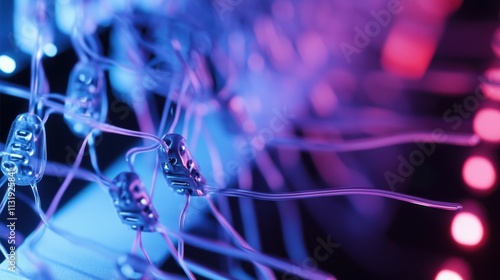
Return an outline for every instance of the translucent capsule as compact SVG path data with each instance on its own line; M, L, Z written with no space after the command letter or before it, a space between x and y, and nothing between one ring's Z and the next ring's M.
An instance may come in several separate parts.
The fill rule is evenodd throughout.
M113 179L112 184L113 186L110 190L114 205L123 224L129 225L131 229L145 231L155 231L155 227L158 221L158 215L144 187L137 174L132 172L122 172Z
M108 106L105 82L104 73L101 67L96 62L79 62L74 66L69 79L67 91L67 96L65 104L65 109L69 112L83 117L92 119L99 122L105 122ZM91 131L91 127L87 124L75 119L68 114L65 114L64 117L67 124L74 134L83 138Z
M200 174L198 165L187 148L185 139L181 135L175 134L166 134L162 139L166 144L169 151L165 151L163 147L159 149L160 167L169 186L180 194L187 194L197 196L205 195L205 180Z
M11 127L6 143L3 158L2 156L1 167L2 173L6 176L15 178L15 184L21 186L26 186L37 183L43 176L47 157L45 129L42 120L35 114L24 113L17 116Z
M152 280L157 279L151 271L151 267L150 263L146 260L136 255L125 255L118 258L116 265L117 265L116 270L117 275L116 279L123 280L130 280L134 279L141 280Z

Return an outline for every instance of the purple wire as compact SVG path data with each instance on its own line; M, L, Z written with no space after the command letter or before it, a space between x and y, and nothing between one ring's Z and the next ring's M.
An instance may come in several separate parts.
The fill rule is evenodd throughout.
M131 171L134 172L134 169L133 164L135 160L136 155L140 153L144 153L148 152L153 151L159 148L160 145L156 144L154 145L143 147L137 147L133 148L128 151L127 152L125 157Z
M188 268L185 263L184 260L179 258L178 253L174 245L170 239L168 235L169 231L167 228L160 224L158 224L156 228L157 230L163 237L166 242L169 249L173 257L176 261L181 267L190 280L192 279L196 279L192 273Z
M260 200L275 201L282 201L300 199L327 197L335 196L356 195L369 195L389 198L427 207L453 211L457 211L462 209L461 204L457 203L443 202L426 199L404 194L395 193L391 191L372 189L349 188L331 189L326 189L313 191L309 191L285 193L266 193L235 189L219 189L211 187L207 187L208 191L220 195L235 197L246 197Z
M234 230L227 220L224 217L217 209L209 196L206 196L208 203L213 214L218 221L221 225L224 230L228 233L239 246L249 251L256 252L239 234L236 230ZM274 275L270 269L256 262L253 262L256 267L261 274L264 279L275 279Z
M166 150L168 149L161 139L156 136L152 134L135 131L118 127L108 124L96 122L96 121L67 111L64 107L47 99L43 99L44 105L51 109L55 112L62 114L66 114L77 120L82 122L88 124L94 128L98 129L105 132L119 134L126 136L135 137L137 138L148 139L163 145ZM30 99L30 94L25 90L21 87L2 82L0 84L0 90L10 95L15 96L26 99Z
M191 147L191 151L193 154L197 146L199 138L202 128L203 125L202 124L203 117L200 113L199 115L197 114L195 118L195 121L193 131L193 137L191 137L189 145Z
M158 152L155 157L155 164L153 173L152 178L152 180L150 192L150 199L153 200L153 197L155 189L157 177L159 164L159 157Z
M73 118L89 125L104 132L113 133L131 137L146 139L156 142L164 146L165 149L168 150L168 148L162 140L156 136L152 134L135 131L114 126L109 124L101 123L94 121L94 120L79 116L79 115L68 112L62 107L60 105L47 100L44 102L47 107L51 108L55 111L62 114L67 114Z
M141 236L141 231L137 231L136 234L136 236L132 245L131 252L132 255L135 255L137 250L137 248L139 244Z
M41 44L41 33L37 37L37 42L32 56L31 65L32 69L31 73L30 88L30 94L31 92L29 107L29 113L33 115L36 105L36 101L38 97L39 85L39 73L41 65L41 61L43 54Z
M424 133L412 133L389 136L368 138L369 139L353 140L348 140L333 142L334 141L328 142L315 140L294 138L275 138L267 144L271 146L283 147L301 150L310 151L348 152L353 151L367 150L385 147L400 144L419 142L439 143L462 146L474 146L478 144L480 140L478 136L473 134L445 134L439 137L446 137L445 139L441 140L436 139L438 137L432 133L422 132Z
M62 174L63 175L67 176L67 175L72 169L69 167L65 165L59 163L53 162L48 161L46 164L45 175L56 177L60 178ZM74 178L91 182L100 182L99 177L95 174L88 170L78 167L80 168L77 168L74 174Z
M182 232L184 231L184 225L186 216L190 203L190 196L188 195L185 196L186 199L185 204L180 214L179 219L179 231ZM178 241L178 255L180 259L183 259L184 257L184 243L181 238Z
M182 109L182 102L183 100L189 85L187 79L184 79L179 96L177 100L176 112L175 113L173 121L167 133L173 133L175 128L176 128L180 115L180 113Z
M186 139L188 138L188 130L189 124L191 120L195 106L188 106L188 107L185 114L184 120L183 127L181 135Z
M42 236L44 232L46 227L58 235L75 244L88 249L94 252L99 252L106 256L110 258L117 258L117 252L114 250L106 246L80 236L76 236L73 234L57 227L49 223L49 218L43 212L41 207L41 203L39 193L36 184L31 186L35 202L27 204L32 208L34 212L38 214L42 222L42 227L38 227L35 231L30 240L28 245L30 249L30 253L35 251L34 246L39 240Z
M208 279L221 280L227 280L232 279L231 277L218 272L192 261L186 259L185 262L191 269L191 270L208 278Z
M256 250L260 250L261 246L260 238L259 233L256 212L254 201L248 198L242 198L239 203L243 226L244 234L248 243L252 245ZM240 188L247 189L249 190L251 187L253 179L249 167L241 166L241 170L238 174L238 184Z
M300 215L300 211L298 206L295 201L288 201L283 203L279 203L277 206L280 217L283 238L287 252L291 259L295 261L301 261L307 257L307 251L305 247L303 234L301 230L303 228L301 219L297 219ZM263 176L265 181L272 191L275 192L284 189L284 179L278 168L272 160L267 150L264 150L258 154L255 161L258 169ZM288 232L295 232L295 234L285 234Z
M165 98L165 102L163 110L162 115L160 122L159 128L157 132L157 135L162 135L166 124L169 111L170 108L172 103L172 96L171 98L172 91L170 91L169 94L167 94Z
M76 171L77 171L78 167L81 163L85 149L90 137L92 137L92 130L85 138L82 143L81 147L71 170L66 177L63 183L56 194L49 207L46 214L48 220L50 219L55 212L64 194L72 180Z
M333 276L322 272L318 270L312 270L295 265L274 257L265 255L255 251L243 250L228 245L215 240L210 240L185 233L180 233L164 228L162 228L164 235L171 234L179 238L181 238L186 242L194 245L205 250L223 254L245 260L258 262L262 264L270 266L282 271L289 272L305 279L317 279L326 280L324 279L332 280L337 279Z
M138 231L139 237L139 246L144 256L149 263L154 266L154 265L151 260L148 253L147 252L143 244L142 236L142 232L140 231Z
M111 185L111 180L110 180L103 175L99 166L98 162L98 158L93 136L91 136L89 140L88 147L89 145L89 152L92 166L97 175L97 182L101 182L101 181L107 184L107 185Z

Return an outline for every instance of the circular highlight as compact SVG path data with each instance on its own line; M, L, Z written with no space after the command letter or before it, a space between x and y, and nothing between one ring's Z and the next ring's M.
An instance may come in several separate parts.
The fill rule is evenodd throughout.
M494 109L486 108L488 109L483 109L478 112L475 117L473 122L473 126L474 132L480 136L483 140L491 142L500 142L500 111Z
M467 159L463 165L462 174L463 179L467 185L473 189L480 190L488 190L492 188L496 182L497 176L495 168L492 162L488 159L484 157L478 156L472 156Z
M481 81L481 86L480 84L481 89L485 96L491 99L496 101L500 101L500 68L492 68L487 70L484 74L485 81ZM500 47L499 50L500 52Z
M497 57L500 57L500 29L497 29L493 37L491 46L493 51Z
M58 50L56 46L53 44L50 43L45 45L43 50L44 50L45 55L47 55L49 57L53 57L57 54Z
M466 246L476 246L483 240L484 234L484 227L482 223L479 218L475 215L471 213L464 212L462 213L458 213L454 218L452 222L451 228L451 232L454 239L457 243Z
M445 269L443 270L442 270L436 275L435 280L463 280L462 276L458 273L454 271L446 269Z
M0 58L0 71L1 71L7 74L10 74L14 72L16 68L16 64L15 60L10 57L6 55L1 55Z

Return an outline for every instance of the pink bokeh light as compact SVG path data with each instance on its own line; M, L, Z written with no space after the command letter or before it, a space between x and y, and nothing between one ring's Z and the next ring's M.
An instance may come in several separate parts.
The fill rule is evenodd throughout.
M395 26L388 37L383 48L382 55L382 66L388 71L399 76L412 79L418 79L422 77L426 71L434 54L436 45L435 37L421 30L413 28L415 32L410 33L407 26Z
M498 68L491 68L486 71L484 75L484 81L482 81L481 85L481 89L485 96L495 101L500 101L500 69ZM498 46L500 53L500 45L499 48Z
M455 279L468 280L472 279L471 274L471 268L469 264L464 260L459 258L453 257L454 258L447 259L439 269L434 279L437 280L453 280Z
M474 132L480 136L484 140L490 142L500 142L500 111L493 109L489 108L485 108L480 110L475 116L473 124Z
M327 116L334 112L334 108L338 105L338 100L335 94L329 85L325 82L321 82L316 85L313 89L311 94L311 98L312 104L316 112L321 116Z
M436 275L435 280L464 280L462 276L458 273L452 270L444 269L443 269Z
M496 56L499 57L500 57L500 29L497 29L493 37L492 42L492 49Z
M451 233L455 241L459 244L469 247L474 247L479 245L483 241L484 235L484 227L482 222L479 217L472 213L463 212L457 214L454 218L451 225Z
M497 179L496 171L492 161L487 158L479 156L472 156L467 159L463 165L462 174L463 179L467 185L473 189L480 190L490 190L494 185Z

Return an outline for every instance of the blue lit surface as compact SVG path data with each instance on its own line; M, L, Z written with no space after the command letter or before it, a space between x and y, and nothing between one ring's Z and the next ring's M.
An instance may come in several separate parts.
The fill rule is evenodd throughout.
M105 256L81 244L74 244L47 229L42 239L35 246L36 255L46 264L53 274L54 279L114 279L116 261L120 256L129 252L135 238L135 231L129 229L127 225L121 223L112 202L111 196L96 184L90 184L86 189L69 203L59 210L52 220L53 225L72 234L94 242L112 250L115 257ZM185 198L171 190L159 175L155 192L154 203L162 224L173 229L178 228L178 221L180 212L185 202ZM157 233L143 233L143 240L145 248L153 261L157 264L161 263L168 255L168 249L163 238ZM197 202L191 202L197 207L185 218L190 221L186 225L186 230L203 223L206 201L202 198L191 198ZM29 250L28 245L33 236L27 237L25 243L16 250L18 267L30 275L36 272L31 261L26 257ZM150 171L152 167L145 164L138 164L136 170L147 187L151 185ZM203 171L211 173L210 162L205 145L200 144L197 148L198 154L205 155L199 158L200 164L204 166ZM216 122L212 122L211 129L216 133L218 141L229 144L232 138ZM7 270L9 264L4 261L0 266L0 279L27 279L17 274L13 274ZM125 162L120 160L106 171L105 175L111 177L127 169ZM141 161L154 163L154 155L139 156ZM234 156L226 152L221 152L222 160L229 160Z

